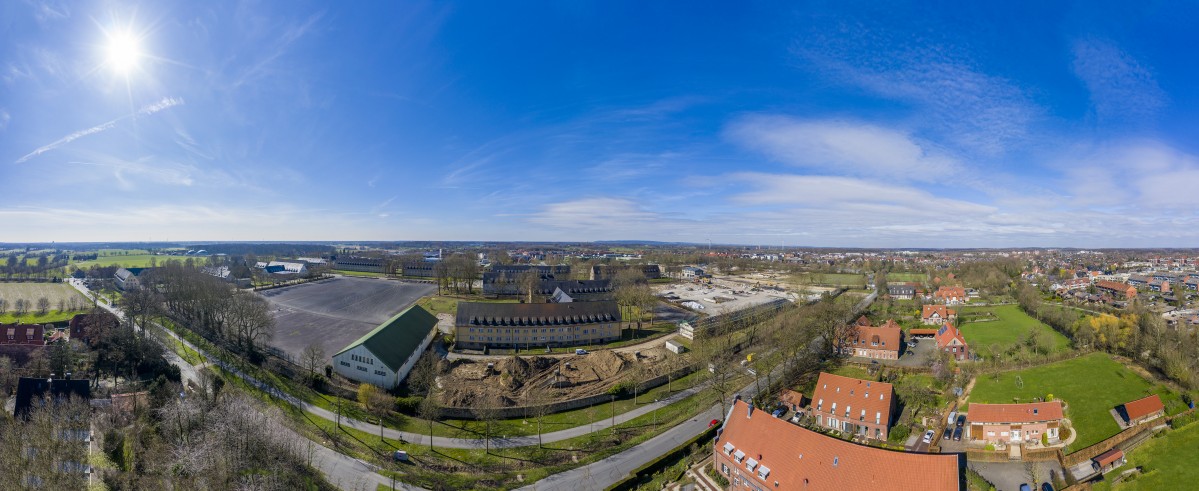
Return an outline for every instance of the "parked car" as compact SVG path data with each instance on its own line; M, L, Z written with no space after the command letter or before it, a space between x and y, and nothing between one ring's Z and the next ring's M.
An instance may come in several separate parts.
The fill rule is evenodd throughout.
M952 434L953 428L951 427L946 427L946 428L942 437L942 439L946 440L950 440L952 438Z
M1032 491L1030 486L1026 483L1022 483L1019 488L1020 491Z
M966 416L964 415L958 415L956 422L956 426L960 428L963 427L966 421Z
M954 429L953 434L953 440L956 441L961 441L962 433L963 433L962 429L963 428L959 426Z
M576 349L575 352L576 355L585 355L589 353L587 350L583 349L579 348L581 349Z
M1054 491L1053 485L1048 482L1044 482L1041 487L1041 491Z
M934 434L933 430L930 430L926 431L923 437L923 443L927 444L931 444Z
M947 419L947 424L952 424L955 422L957 415L957 411L955 410L950 412Z

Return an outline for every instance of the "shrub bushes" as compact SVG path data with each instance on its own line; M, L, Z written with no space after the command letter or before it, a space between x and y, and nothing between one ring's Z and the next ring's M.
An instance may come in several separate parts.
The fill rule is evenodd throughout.
M888 435L888 440L892 442L903 442L911 435L911 428L902 424L892 429Z

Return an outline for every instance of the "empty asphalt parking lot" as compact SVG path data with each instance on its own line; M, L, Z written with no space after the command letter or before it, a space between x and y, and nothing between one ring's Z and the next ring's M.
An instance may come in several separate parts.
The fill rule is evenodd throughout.
M276 332L270 344L285 351L298 359L300 353L311 343L319 343L330 356L421 298L436 291L435 285L366 278L336 277L331 279L261 292L262 296L270 302L272 313L276 321Z

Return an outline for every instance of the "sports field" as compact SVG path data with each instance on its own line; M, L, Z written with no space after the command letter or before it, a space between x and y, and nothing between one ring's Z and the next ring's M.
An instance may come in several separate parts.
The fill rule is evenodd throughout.
M264 291L259 293L270 302L272 313L276 321L276 332L270 344L296 357L311 343L320 343L328 356L333 354L420 299L436 290L435 285L353 277L335 277L330 279Z
M1103 353L1093 353L1081 357L1023 370L999 373L998 379L993 375L979 375L968 399L972 403L1001 403L1030 402L1037 398L1053 397L1064 401L1067 405L1066 417L1070 419L1079 436L1069 450L1078 450L1114 435L1121 430L1109 411L1116 406L1157 392L1168 406L1176 404L1179 397L1162 386L1156 386Z
M136 267L149 267L154 263L161 265L168 261L185 261L188 257L196 261L206 261L208 256L175 256L144 254L130 254L128 255L118 255L100 256L96 259L83 261L73 262L72 265L81 269L86 269L93 265L105 266Z
M1041 333L1042 342L1048 344L1051 353L1068 350L1070 346L1069 339L1043 323L1027 315L1015 304L989 307L958 307L959 317L962 321L960 327L971 349L976 353L987 354L993 345L997 347L1001 353L1016 345L1023 343L1029 332L1035 330ZM998 320L972 322L963 319L981 313L991 312Z

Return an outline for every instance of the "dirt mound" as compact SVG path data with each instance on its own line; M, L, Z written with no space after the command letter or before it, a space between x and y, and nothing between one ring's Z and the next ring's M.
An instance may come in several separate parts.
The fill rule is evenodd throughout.
M504 406L518 406L547 395L556 401L605 393L610 388L630 378L642 380L664 373L672 366L668 358L678 356L659 346L634 353L603 350L584 355L553 357L533 356L486 360L456 360L451 363L444 383L443 403L451 407L471 407L498 402Z

